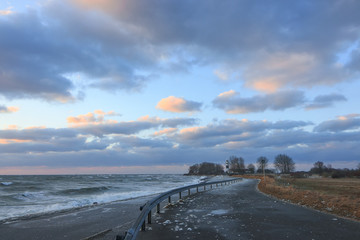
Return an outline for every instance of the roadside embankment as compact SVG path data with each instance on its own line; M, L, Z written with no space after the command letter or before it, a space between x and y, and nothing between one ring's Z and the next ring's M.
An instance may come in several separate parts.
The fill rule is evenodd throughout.
M360 179L343 179L321 178L301 178L279 177L272 175L266 176L265 182L263 176L255 175L245 175L239 177L262 179L257 188L262 192L280 199L289 201L293 203L309 207L314 209L359 221L360 219Z

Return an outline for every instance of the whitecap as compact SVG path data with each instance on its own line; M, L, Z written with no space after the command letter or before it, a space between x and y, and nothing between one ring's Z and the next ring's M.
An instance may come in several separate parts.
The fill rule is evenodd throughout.
M7 186L12 185L14 183L12 182L1 182L2 185Z

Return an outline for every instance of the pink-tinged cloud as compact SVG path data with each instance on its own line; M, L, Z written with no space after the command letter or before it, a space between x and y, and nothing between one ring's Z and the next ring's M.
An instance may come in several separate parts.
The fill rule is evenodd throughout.
M72 125L74 126L79 125L97 124L108 123L117 123L117 121L115 120L104 120L104 117L107 116L115 116L119 115L117 114L113 111L105 112L101 110L95 110L94 113L89 112L89 113L76 116L76 117L71 116L67 118L67 122Z
M340 67L335 65L324 63L324 60L312 53L290 52L284 52L266 53L262 52L255 55L253 62L249 64L244 73L245 85L256 90L269 93L273 93L282 88L290 86L295 87L301 86L310 87L317 85L327 85L336 83L345 79L345 76Z
M161 99L158 103L156 107L158 109L160 109L164 111L180 113L183 112L192 112L201 111L201 109L202 103L187 100L181 97L169 96L169 97Z
M8 9L0 10L0 15L4 15L3 16L12 14L15 12L11 10L13 8L11 7L6 8Z
M0 113L13 113L19 111L19 107L16 107L12 106L8 107L1 105L0 106Z
M0 144L5 144L20 143L31 142L31 140L14 139L13 139L0 139Z
M176 128L167 128L159 131L155 131L153 134L153 136L157 136L170 135L175 134L173 133L177 132L178 129Z

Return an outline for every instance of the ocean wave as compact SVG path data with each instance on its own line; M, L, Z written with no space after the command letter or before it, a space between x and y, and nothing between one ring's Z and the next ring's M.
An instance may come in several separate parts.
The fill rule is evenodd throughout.
M19 200L23 201L30 202L36 201L43 200L47 199L47 197L44 192L22 192L24 193L20 193L13 196L13 198Z
M14 183L12 182L1 182L1 185L8 186L12 185Z
M199 183L200 177L185 177L181 175L84 175L75 175L63 176L20 176L3 178L0 186L5 186L0 189L4 193L0 197L0 221L11 218L17 218L25 216L50 213L60 211L65 211L77 208L92 206L95 202L99 204L103 204L111 202L127 200L161 193L177 187ZM12 187L7 187L3 183L7 184L11 182Z
M99 187L89 187L81 188L67 189L59 191L60 192L55 193L55 195L87 195L102 192L108 191L110 188L111 187L101 186Z

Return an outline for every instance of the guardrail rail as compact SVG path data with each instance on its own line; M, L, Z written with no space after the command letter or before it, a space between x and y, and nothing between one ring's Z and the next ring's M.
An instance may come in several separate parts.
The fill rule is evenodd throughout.
M115 240L135 240L140 230L145 231L145 222L147 217L147 223L151 225L152 209L156 207L156 213L160 213L160 203L167 199L170 204L171 202L171 197L176 194L179 194L179 199L182 199L182 193L187 191L187 196L191 195L191 189L196 189L196 193L198 193L200 187L205 191L207 186L210 186L210 190L214 186L218 187L220 184L220 186L234 183L243 180L240 178L233 178L233 179L218 181L211 182L207 182L191 185L183 187L177 188L161 194L154 198L150 200L140 207L141 213L133 225L125 234L125 236L117 236Z

